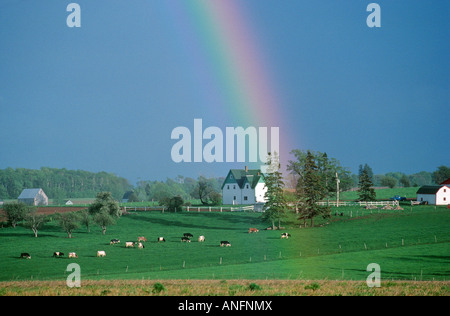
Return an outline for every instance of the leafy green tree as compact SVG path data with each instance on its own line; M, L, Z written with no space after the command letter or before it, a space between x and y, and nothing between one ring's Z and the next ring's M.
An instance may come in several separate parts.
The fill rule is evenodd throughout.
M373 184L368 174L367 170L362 170L361 176L360 176L359 180L359 184L360 188L358 192L360 202L361 201L374 201L376 198L376 193L374 189L372 188Z
M115 224L114 218L120 217L121 211L119 207L118 202L114 200L110 192L102 192L98 193L95 201L89 206L88 210L89 214L93 216L94 222L98 224L102 229L102 233L105 234L107 226Z
M381 185L384 186L388 186L389 188L393 188L395 187L397 183L397 179L391 176L383 176L381 179Z
M160 201L159 200L159 204L165 206L169 212L180 212L182 211L182 207L184 203L184 201L182 197L180 196L174 196L176 197L166 198L165 198Z
M411 185L409 178L404 174L403 174L399 181L400 181L400 184L404 187L410 187Z
M40 214L37 213L37 209L34 207L30 209L30 212L25 215L24 218L25 222L23 226L31 228L36 238L38 237L38 231L48 220L47 216Z
M449 167L442 165L443 166L439 166L436 171L433 172L432 177L434 183L439 184L450 178L450 167Z
M90 232L90 224L92 220L92 218L90 215L88 210L84 210L80 211L80 223L86 227L87 228L87 232Z
M19 203L16 202L12 203L7 203L3 205L3 212L5 213L7 220L8 223L14 228L16 227L17 223L23 220L26 214L30 213L30 207L23 203Z
M67 212L65 213L60 213L56 215L56 218L60 227L68 234L68 238L71 238L72 236L73 231L78 228L80 223L81 217L80 215L74 212Z
M108 213L106 209L95 214L93 217L94 222L99 225L102 229L102 234L105 235L107 226L114 225L115 223L115 221L113 217L109 214Z
M264 208L263 219L272 223L272 228L275 229L275 221L278 221L278 227L282 226L281 225L281 221L286 215L288 208L287 202L284 193L284 184L282 174L279 170L280 170L279 158L277 153L275 152L272 156L270 152L266 163L269 167L268 166L268 171L264 176L265 181L265 185L267 188L265 195L266 202L263 208ZM272 170L273 166L277 166L276 170Z
M88 210L91 215L93 215L97 214L101 212L105 212L109 215L117 218L121 216L121 210L120 210L118 202L114 200L111 193L109 192L101 192L97 194L96 199L89 207Z

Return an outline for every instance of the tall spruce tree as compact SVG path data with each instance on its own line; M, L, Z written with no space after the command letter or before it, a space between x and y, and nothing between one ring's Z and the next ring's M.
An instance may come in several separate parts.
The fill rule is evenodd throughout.
M370 178L369 174L367 170L363 169L359 178L359 184L360 188L358 192L360 202L361 201L374 201L376 198L376 194L373 188L372 189L373 184Z
M279 156L275 151L274 154L269 153L267 161L268 166L268 172L264 176L265 180L265 184L267 188L265 195L267 201L264 206L263 219L272 223L272 229L275 229L275 221L278 221L278 229L281 225L281 220L286 216L286 212L288 208L287 201L283 190L284 188L284 184L282 174L280 171ZM279 166L273 170L272 170L271 166Z
M304 195L303 200L304 202L300 212L300 219L304 220L309 219L311 220L311 226L314 227L314 217L321 215L325 217L329 215L329 208L316 204L325 197L325 188L320 173L320 171L315 161L314 155L309 151L307 151L304 173L303 181L299 184L301 187L299 191Z

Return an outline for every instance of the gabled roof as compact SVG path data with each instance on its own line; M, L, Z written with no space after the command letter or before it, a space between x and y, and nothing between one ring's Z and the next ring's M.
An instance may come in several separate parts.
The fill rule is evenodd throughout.
M418 191L417 190L417 194L435 194L443 187L444 187L443 185L433 186L432 186L427 185L420 187Z
M235 182L238 184L239 188L243 188L246 183L249 183L251 188L254 189L259 182L264 181L264 176L260 169L249 169L246 171L242 169L231 169L226 177L222 186L222 190L226 183Z
M439 184L442 185L450 185L450 178L448 178L448 179L444 181L441 183Z
M38 188L34 188L32 189L24 189L20 195L19 195L18 199L34 199L39 193L42 189Z

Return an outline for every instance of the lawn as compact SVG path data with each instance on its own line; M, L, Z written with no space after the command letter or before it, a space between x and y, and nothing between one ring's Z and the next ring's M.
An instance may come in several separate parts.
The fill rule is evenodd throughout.
M379 263L382 279L409 280L448 280L450 276L450 236L449 231L450 213L445 207L417 206L405 211L372 211L359 208L352 215L334 216L330 219L315 221L323 227L298 228L293 218L287 222L285 231L291 234L290 239L280 239L280 231L261 230L257 233L248 234L248 227L267 228L257 213L227 213L191 212L187 213L133 212L119 219L115 225L108 228L104 236L98 227L92 227L88 234L83 227L74 232L72 240L53 222L48 223L39 233L39 238L34 238L31 231L22 227L0 229L0 281L23 280L64 280L70 272L66 272L67 265L73 261L80 265L82 279L100 280L129 279L276 279L307 280L318 279L341 280L365 280L369 274L366 270L368 263ZM125 241L135 241L139 235L147 237L144 249L125 248ZM191 243L181 243L180 238L188 232L194 235ZM53 251L65 252L66 258L52 258ZM20 252L30 252L31 260L19 259ZM107 257L96 258L96 250L105 250ZM67 254L72 251L77 252L79 259L68 259ZM109 241L114 238L121 239L121 244L109 246ZM221 240L228 240L232 247L219 247ZM207 236L204 243L196 242L199 235ZM163 236L167 242L161 244L156 241L158 236ZM346 210L340 206L339 211Z

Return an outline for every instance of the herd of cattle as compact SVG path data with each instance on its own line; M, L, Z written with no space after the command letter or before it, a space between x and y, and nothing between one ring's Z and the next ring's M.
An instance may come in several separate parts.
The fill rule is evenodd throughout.
M137 238L137 242L129 241L125 242L125 248L133 248L136 246L140 249L145 248L143 242L149 241L144 236L140 236ZM181 242L190 243L193 236L191 233L184 233L181 238ZM220 247L231 247L231 243L228 241L220 241ZM53 253L53 257L58 258L64 257L64 253L57 251ZM107 253L103 250L99 250L97 253L97 257L105 257ZM28 253L21 253L20 258L27 259L31 259L31 255ZM281 233L281 239L286 239L292 236L288 233ZM121 240L117 239L111 239L110 244L111 245L119 244ZM69 252L68 258L78 258L78 255L74 252ZM249 228L248 233L256 233L260 231L256 228ZM206 236L200 235L197 242L204 242ZM157 243L166 241L164 237L157 237Z

